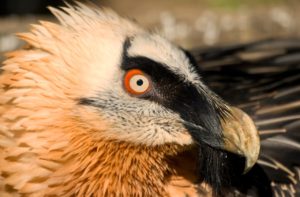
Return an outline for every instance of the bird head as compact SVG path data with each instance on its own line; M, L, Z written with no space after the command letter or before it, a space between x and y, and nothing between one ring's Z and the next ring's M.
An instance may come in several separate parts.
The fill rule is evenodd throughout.
M114 155L125 156L120 162L131 159L130 165L134 169L136 165L143 170L151 167L138 163L142 148L148 153L142 158L158 165L167 165L160 163L163 157L175 157L183 152L200 148L197 157L206 158L201 164L206 166L209 176L214 176L214 169L208 162L214 158L209 155L230 152L245 158L245 170L249 169L257 160L259 149L259 141L257 132L251 119L243 112L230 106L209 89L201 79L201 71L189 54L158 34L146 31L130 20L122 18L110 10L94 8L78 3L74 6L68 6L61 9L49 8L62 24L42 21L40 25L35 25L30 33L22 33L18 35L31 46L27 49L11 53L3 68L4 72L2 79L2 95L16 99L12 102L7 101L7 116L15 114L20 110L22 123L18 122L23 134L19 136L19 144L25 144L35 147L34 155L44 153L63 166L77 164L68 170L58 167L52 170L61 175L67 172L74 173L75 169L81 169L79 177L87 173L83 168L91 169L91 163L102 167L103 173L109 172L104 170ZM138 149L132 157L127 153ZM155 171L153 167L144 176ZM205 180L207 173L201 173ZM213 150L205 152L206 148ZM157 168L172 168L163 166ZM227 159L222 156L222 161ZM127 147L126 150L119 147ZM65 149L59 153L56 151ZM44 166L38 163L39 167Z

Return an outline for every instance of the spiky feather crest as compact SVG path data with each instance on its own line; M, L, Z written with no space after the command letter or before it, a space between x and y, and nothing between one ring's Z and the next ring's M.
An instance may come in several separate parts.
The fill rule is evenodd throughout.
M77 2L78 6L70 6L59 9L54 8L50 8L53 14L58 18L61 25L49 22L41 21L41 25L34 25L30 33L21 33L17 35L36 49L40 49L50 55L55 56L59 64L64 63L64 68L57 71L68 72L60 74L64 77L70 76L79 77L73 74L85 73L91 70L94 72L85 75L90 79L81 79L74 85L79 88L78 82L82 83L86 82L88 84L80 84L84 87L90 87L88 83L95 84L93 77L100 78L104 78L110 75L108 66L119 63L120 60L122 44L125 38L145 31L132 22L122 18L112 11L106 8L98 9L81 4Z

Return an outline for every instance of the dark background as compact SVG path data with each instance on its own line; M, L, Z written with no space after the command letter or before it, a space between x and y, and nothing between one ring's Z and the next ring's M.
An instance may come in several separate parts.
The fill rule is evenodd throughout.
M46 7L49 5L56 6L62 5L64 1L58 0L1 0L0 15L2 16L15 14L19 15L30 14L50 14Z

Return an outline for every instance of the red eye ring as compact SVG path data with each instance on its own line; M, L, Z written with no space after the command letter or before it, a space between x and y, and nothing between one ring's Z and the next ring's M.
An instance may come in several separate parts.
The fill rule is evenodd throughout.
M147 75L145 73L138 69L132 69L128 71L127 71L124 77L124 89L130 94L135 96L139 96L144 94L148 92L151 88L151 81Z

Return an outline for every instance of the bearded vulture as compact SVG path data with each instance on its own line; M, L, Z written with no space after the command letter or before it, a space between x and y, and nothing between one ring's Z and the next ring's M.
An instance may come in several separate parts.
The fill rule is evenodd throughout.
M22 48L9 53L1 68L0 83L0 196L143 196L266 196L286 194L296 195L300 171L296 166L299 159L299 71L298 44L293 42L252 44L187 51L173 44L159 34L147 31L135 23L105 8L98 8L77 2L60 8L49 8L60 23L42 21L27 33L19 33L18 37L28 44Z

